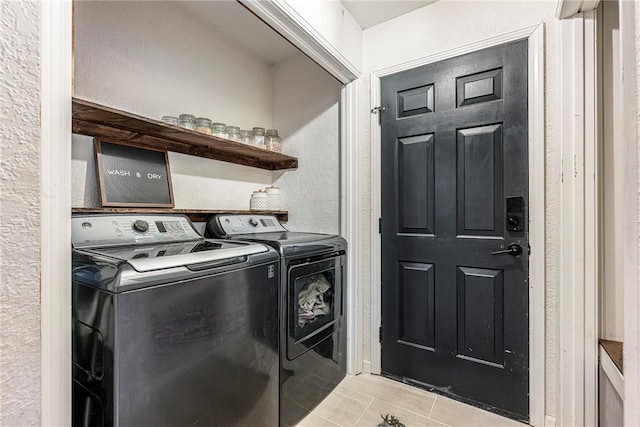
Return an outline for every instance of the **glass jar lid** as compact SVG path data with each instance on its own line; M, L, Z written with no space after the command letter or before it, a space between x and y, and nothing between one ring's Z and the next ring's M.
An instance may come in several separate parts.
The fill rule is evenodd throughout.
M214 123L213 122L212 127L216 130L225 131L227 127L225 123L221 123L218 122Z
M195 122L196 119L194 115L188 114L180 114L179 119L180 121L189 122Z
M211 127L211 120L207 118L203 117L200 117L196 119L196 124L199 126Z
M264 135L265 133L265 128L261 127L254 127L253 130L253 134L256 135Z
M173 125L177 125L178 123L178 118L174 116L167 115L163 115L161 119L162 122Z
M266 131L266 135L269 136L278 136L278 131L275 129L269 129Z

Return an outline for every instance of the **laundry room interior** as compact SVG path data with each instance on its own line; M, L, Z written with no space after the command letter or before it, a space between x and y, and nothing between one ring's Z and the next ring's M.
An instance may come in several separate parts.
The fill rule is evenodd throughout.
M176 209L248 210L252 193L272 185L281 188L282 211L297 211L288 219L290 229L331 233L339 233L340 154L339 139L339 115L340 83L236 2L78 2L74 7L74 93L75 97L158 120L164 115L191 114L249 130L255 127L278 129L286 153L299 159L299 167L293 171L272 171L171 152L169 156ZM89 208L100 206L92 141L74 135L72 174L72 206Z
M640 330L638 158L640 65L640 6L625 0L171 0L66 0L49 2L2 2L0 37L5 53L1 98L12 105L0 190L3 197L3 269L0 425L82 426L201 425L284 427L519 426L640 425Z

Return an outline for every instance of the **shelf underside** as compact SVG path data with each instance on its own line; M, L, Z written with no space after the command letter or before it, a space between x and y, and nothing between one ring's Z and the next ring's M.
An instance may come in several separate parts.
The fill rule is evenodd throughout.
M147 118L73 97L72 106L72 128L74 133L128 142L143 148L160 149L269 170L275 170L294 169L298 167L298 159L284 154L229 140L212 136L166 124L160 121Z

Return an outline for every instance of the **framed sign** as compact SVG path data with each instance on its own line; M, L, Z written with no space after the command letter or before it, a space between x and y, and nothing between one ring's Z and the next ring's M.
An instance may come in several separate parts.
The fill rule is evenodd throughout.
M127 206L136 207L174 207L174 202L168 156L166 150L159 150L143 149L123 142L108 141L96 138L94 142L98 183L102 206L109 207Z

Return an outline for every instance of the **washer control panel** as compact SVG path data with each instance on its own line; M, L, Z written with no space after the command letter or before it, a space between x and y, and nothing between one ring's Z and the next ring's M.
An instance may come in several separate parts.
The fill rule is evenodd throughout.
M75 248L88 247L133 244L196 240L203 239L192 226L188 218L177 215L166 216L162 215L147 215L143 216L135 215L97 215L95 216L80 216L72 218L72 243Z
M225 234L230 236L235 235L256 233L279 232L286 231L275 216L271 215L218 215L217 218L219 227L223 230Z

